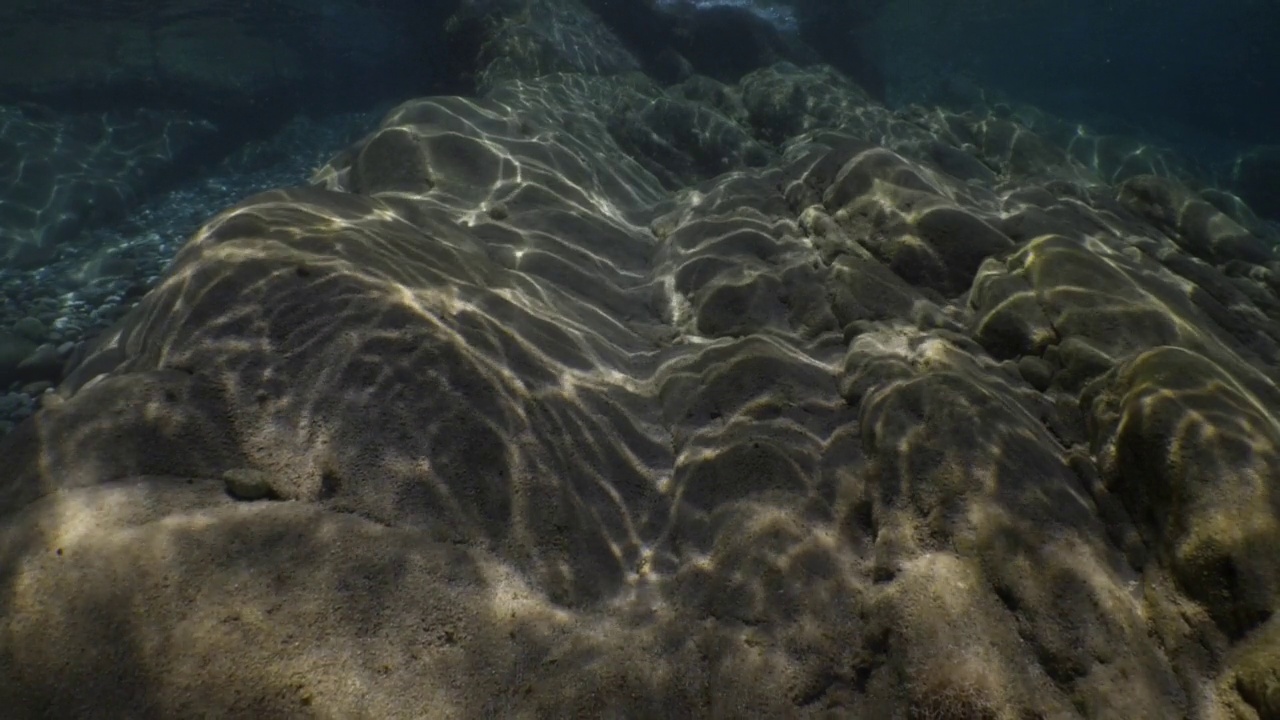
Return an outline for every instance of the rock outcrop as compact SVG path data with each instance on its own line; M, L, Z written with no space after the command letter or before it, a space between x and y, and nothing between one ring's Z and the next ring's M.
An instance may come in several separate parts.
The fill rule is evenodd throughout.
M1280 409L1276 240L1174 175L1131 174L1122 185L1013 119L912 109L893 113L828 68L778 65L726 85L701 77L665 89L638 75L571 72L493 79L483 96L409 100L302 187L263 193L217 215L182 249L160 285L96 345L39 412L0 444L0 704L19 717L533 717L1274 718L1280 591Z

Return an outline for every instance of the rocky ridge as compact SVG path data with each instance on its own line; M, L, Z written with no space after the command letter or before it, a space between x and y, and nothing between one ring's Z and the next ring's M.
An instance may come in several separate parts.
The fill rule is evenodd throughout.
M1277 343L1280 338L1276 237L1229 196L1199 188L1158 159L1120 173L1003 115L884 108L829 68L776 64L729 85L698 77L664 88L636 72L515 74L506 62L479 96L409 100L302 187L269 191L219 213L184 246L157 287L96 344L34 416L0 444L0 706L30 708L30 717L209 713L222 716L463 717L502 716L1011 718L1016 717L1275 718L1280 595Z

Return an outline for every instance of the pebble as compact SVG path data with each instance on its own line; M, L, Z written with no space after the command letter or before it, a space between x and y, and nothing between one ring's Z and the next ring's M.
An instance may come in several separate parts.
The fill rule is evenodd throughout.
M45 339L47 332L45 324L41 320L34 317L28 316L19 320L14 324L12 329L14 333L34 342L40 342Z

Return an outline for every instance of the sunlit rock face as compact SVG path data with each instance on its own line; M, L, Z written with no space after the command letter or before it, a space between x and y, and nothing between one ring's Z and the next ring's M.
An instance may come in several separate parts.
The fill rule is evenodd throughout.
M160 284L76 365L38 414L0 443L0 706L12 717L514 717L1274 718L1273 673L1280 599L1277 389L1280 307L1273 237L1227 203L1215 203L1154 152L1119 172L1108 154L1084 155L1008 115L888 109L831 67L777 63L727 85L699 75L666 87L643 75L616 45L560 54L559 39L610 37L564 12L567 25L492 26L511 48L555 65L541 74L505 55L484 68L483 94L409 99L318 171L309 185L262 193L216 215L184 246Z

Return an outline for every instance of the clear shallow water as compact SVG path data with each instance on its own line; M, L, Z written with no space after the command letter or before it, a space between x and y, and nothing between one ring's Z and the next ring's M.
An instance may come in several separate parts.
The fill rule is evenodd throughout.
M298 118L274 135L238 148L232 155L169 188L147 196L118 221L86 229L83 237L60 248L55 259L34 268L0 267L0 329L23 328L24 345L54 345L59 360L69 361L85 344L125 314L158 280L177 250L210 216L251 196L270 189L304 184L335 150L358 138L377 122L376 113L332 115L318 120ZM38 396L51 386L52 380L27 378L13 381L0 396L0 435L34 412Z
M336 135L318 128L369 108L439 91L468 93L486 51L472 35L506 5L494 2L363 3L346 0L262 4L104 1L69 12L63 5L16 1L1 9L0 100L45 123L34 133L17 131L0 164L11 212L0 218L0 238L50 238L46 226L75 219L35 265L0 262L0 331L32 315L57 326L50 335L27 340L57 346L61 355L108 324L155 280L168 255L206 218L248 192L300 182L313 158L342 149ZM1270 42L1280 11L1265 3L1047 2L938 2L901 0L849 3L808 0L663 0L652 6L637 0L589 0L575 12L596 12L616 29L643 69L664 77L702 70L724 81L777 60L833 63L893 108L914 104L979 110L999 102L1051 114L1057 122L1078 123L1086 136L1114 134L1180 153L1202 168L1205 182L1229 185L1237 157L1279 140L1273 120L1279 109L1280 54ZM115 191L109 208L91 200L31 219L42 203L41 172L57 180L59 169L40 170L39 159L56 151L74 158L90 134L58 130L104 113L139 111L153 112L161 125L217 128L193 142L176 133L155 168ZM11 422L31 410L37 391L57 378L28 376L8 378L0 411ZM299 114L322 118L304 147L285 144L307 134L287 129ZM253 147L272 159L250 171L223 160ZM672 49L692 62L694 67L671 66ZM80 172L114 172L109 164ZM114 274L102 279L104 258Z
M91 114L151 108L182 113L219 131L182 155L157 180L122 189L124 203L99 222L84 219L82 229L37 268L0 264L0 327L15 343L14 324L34 318L50 327L46 337L30 331L23 352L34 342L57 346L60 358L112 322L155 281L172 252L210 215L250 193L301 182L317 159L340 149L352 137L350 114L284 127L299 112L323 117L351 108L371 126L366 108L450 88L461 93L477 78L466 67L485 53L467 34L496 18L500 3L362 3L328 0L319 4L132 3L108 0L73 16L43 3L16 3L1 11L10 33L9 56L0 51L0 102L22 102L29 116L49 119L49 129ZM875 1L853 5L810 0L663 0L656 5L590 0L580 9L613 21L643 69L656 62L669 73L667 44L699 63L725 80L752 67L743 33L778 33L760 49L759 65L790 55L793 61L827 61L850 72L891 106L940 105L980 110L996 101L1053 115L1055 122L1079 123L1085 136L1118 135L1179 152L1205 169L1204 182L1228 182L1238 155L1279 139L1274 127L1280 67L1267 27L1280 27L1276 9L1257 3L1032 3L946 3L921 0ZM109 73L82 68L97 57L73 42L88 27L118 42L141 31L150 41L111 56ZM39 392L56 378L10 378L0 405L0 421L11 424L30 412ZM38 155L19 144L8 151L12 193L21 190ZM60 41L65 50L45 53L40 69L19 51L26 36ZM61 212L85 218L88 205ZM1031 128L1036 123L1025 110L1014 111ZM713 59L732 50L732 65ZM233 159L261 154L255 164Z
M102 2L72 14L49 4L18 2L0 11L11 40L0 53L0 100L45 123L35 134L16 132L0 169L8 168L9 238L47 238L47 224L75 220L43 261L0 264L0 328L11 341L10 362L36 345L55 345L60 358L110 323L154 282L167 258L204 219L248 193L300 182L317 158L339 150L351 133L325 131L325 124L349 126L351 111L368 118L367 108L441 90L461 92L478 79L473 65L486 51L471 38L501 4L440 2L422 4L328 0L320 3L243 4ZM655 6L617 0L590 0L579 9L612 21L632 53L661 76L704 70L722 80L781 59L835 64L892 107L914 104L976 110L1002 103L1052 115L1056 123L1079 123L1084 137L1113 134L1180 153L1202 169L1204 182L1229 185L1237 157L1280 139L1274 136L1280 65L1267 28L1280 26L1276 10L1261 3L1009 2L954 3L899 0L848 4L810 0L663 0ZM54 213L41 210L40 172L57 182L58 168L40 171L39 159L52 151L76 156L84 131L58 141L60 124L139 108L155 114L161 125L217 128L192 142L175 133L154 169L114 191L108 209L61 198L68 206ZM0 412L9 425L30 412L41 389L57 380L51 372L8 375ZM26 318L49 324L49 335L20 338L11 329ZM74 38L92 35L120 45L107 56ZM267 158L251 169L224 159L255 152ZM670 65L671 49L690 58L693 68ZM323 118L298 132L298 114ZM747 37L777 36L754 47ZM27 36L43 43L40 50L22 44ZM1035 126L1025 109L1013 113ZM110 130L101 143L119 142Z

